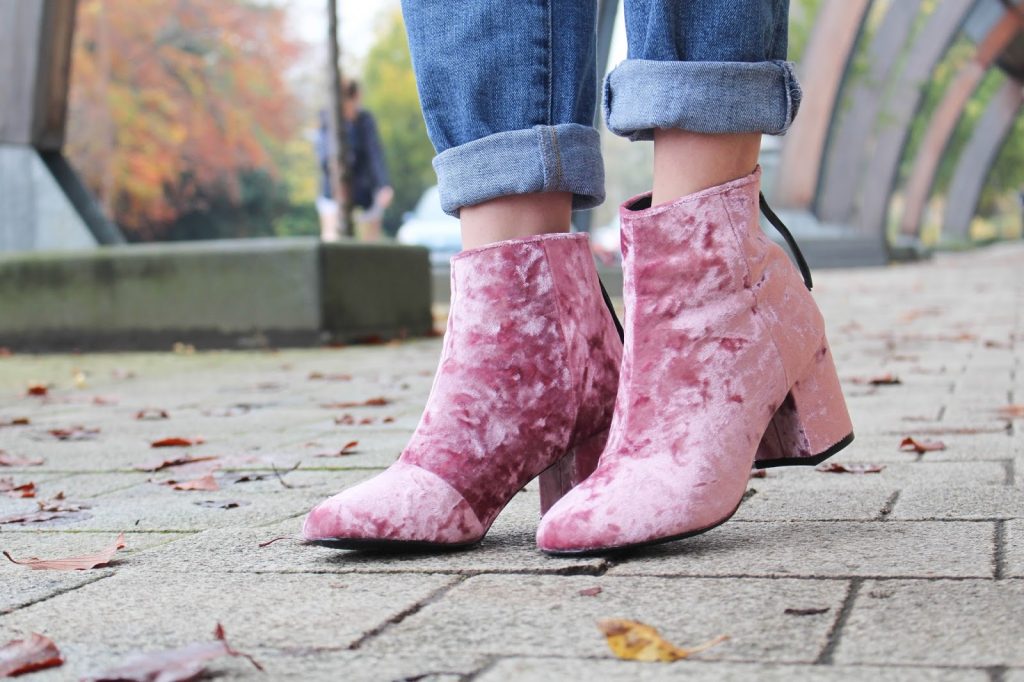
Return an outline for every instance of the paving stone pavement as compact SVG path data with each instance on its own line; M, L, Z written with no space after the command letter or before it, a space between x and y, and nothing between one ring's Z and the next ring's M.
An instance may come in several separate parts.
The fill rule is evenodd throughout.
M30 424L0 426L0 448L8 457L44 460L33 466L0 467L0 477L38 485L38 500L64 493L63 504L81 507L38 523L0 523L0 548L17 557L59 557L94 552L125 531L128 547L110 567L75 573L35 571L7 562L0 564L0 643L34 631L50 635L65 652L65 666L29 676L33 681L75 679L124 660L128 654L206 640L220 621L234 646L257 657L269 671L262 676L240 658L215 662L210 668L225 679L378 680L863 680L1024 680L1024 409L1009 406L1024 403L1024 245L1014 243L892 268L818 271L815 294L825 313L858 438L836 461L884 465L881 473L857 475L784 468L750 480L749 496L733 521L702 536L624 556L571 559L544 557L532 545L539 499L534 483L515 498L478 549L445 555L378 555L305 546L296 539L303 513L319 499L387 467L404 445L430 387L440 339L374 346L269 352L185 352L0 357L0 425L25 416ZM668 665L614 660L594 622L604 617L632 618L651 624L677 645L692 645L725 634L729 640L688 660ZM36 510L36 500L0 495L0 519ZM917 455L897 448L903 436L942 441L946 449ZM212 472L219 490L175 491L165 481L192 481ZM137 467L185 455L215 458L149 473ZM150 441L168 437L204 438L193 447L153 449ZM25 395L32 382L50 385L46 397ZM870 381L888 373L900 383L874 386ZM84 426L64 441L50 431ZM383 406L344 406L384 397Z

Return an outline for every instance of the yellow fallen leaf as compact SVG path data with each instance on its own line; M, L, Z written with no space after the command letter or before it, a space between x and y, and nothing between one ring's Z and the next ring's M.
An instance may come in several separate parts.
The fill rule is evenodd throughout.
M721 635L696 647L689 649L678 647L666 641L655 628L637 621L618 619L603 619L598 622L598 626L606 638L609 647L619 659L648 662L674 662L710 648L728 639L727 635Z

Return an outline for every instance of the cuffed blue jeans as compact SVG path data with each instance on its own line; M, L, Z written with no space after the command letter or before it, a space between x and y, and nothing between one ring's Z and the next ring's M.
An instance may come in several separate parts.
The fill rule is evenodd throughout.
M598 134L592 125L596 100L596 0L403 0L403 8L420 98L428 131L437 152L434 162L444 211L457 216L460 209L502 196L540 192L572 192L574 209L591 208L604 200L604 171ZM789 0L624 0L629 56L609 74L604 84L603 107L608 130L634 140L650 140L656 128L672 128L707 134L757 132L783 135L798 111L801 92L791 65L786 61Z

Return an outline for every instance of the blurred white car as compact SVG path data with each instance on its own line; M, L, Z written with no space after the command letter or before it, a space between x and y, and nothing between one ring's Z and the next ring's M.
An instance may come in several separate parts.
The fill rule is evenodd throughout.
M413 211L405 214L403 223L396 236L399 243L422 246L428 248L432 265L447 265L451 257L461 251L461 237L459 220L444 213L441 207L438 186L432 186L424 192Z

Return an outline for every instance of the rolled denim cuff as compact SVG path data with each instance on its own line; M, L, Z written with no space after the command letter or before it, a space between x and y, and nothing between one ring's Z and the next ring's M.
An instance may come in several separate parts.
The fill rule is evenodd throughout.
M560 124L496 133L446 150L434 158L433 165L437 175L442 208L448 214L457 217L461 208L503 196L544 192L573 192L573 209L577 210L595 207L604 200L604 169L601 155L599 133L592 127L576 124Z
M801 90L791 63L779 60L758 62L703 62L659 61L634 59L624 61L607 76L604 87L603 106L607 126L613 133L635 140L651 140L655 128L681 129L692 132L710 134L758 132L775 135L784 134L797 114L801 98Z

